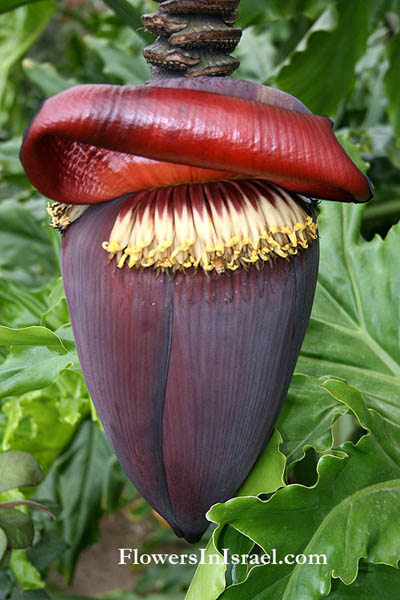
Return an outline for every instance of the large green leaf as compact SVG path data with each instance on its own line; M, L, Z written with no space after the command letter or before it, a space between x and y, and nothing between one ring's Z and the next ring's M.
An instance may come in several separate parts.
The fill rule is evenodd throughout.
M313 112L330 115L335 114L340 101L346 98L355 83L355 64L365 51L369 28L369 20L372 4L372 0L338 0L335 4L330 5L314 24L290 57L284 62L277 75L276 80L278 87L300 98Z
M204 555L204 564L199 564L187 594L185 600L196 600L200 598L207 600L216 600L224 589L226 579L229 575L226 564L224 564L221 549L228 547L231 553L244 554L251 550L253 543L231 527L224 528L220 527L214 532L207 545ZM275 431L266 447L249 476L238 492L239 496L255 495L261 492L272 492L284 485L283 476L285 465L285 459L279 448L282 439L279 433ZM239 565L229 574L235 582L245 578L247 567L242 565L242 573ZM220 564L209 564L211 555L220 557Z
M69 317L61 277L51 281L43 288L39 290L31 290L7 280L0 280L0 323L16 329L37 325L39 323L45 325L53 331L59 329L62 336L66 337L67 333L63 327L69 324Z
M30 500L19 500L12 500L8 501L0 502L0 509L6 508L21 507L27 507L39 510L54 519L56 519L56 515L52 511L52 510L43 504Z
M310 18L315 18L328 6L332 3L332 0L289 0L283 3L279 0L272 0L266 4L266 14L269 19L287 19L302 14Z
M22 64L24 73L32 83L34 83L40 90L45 97L54 95L79 83L76 79L66 79L59 73L54 65L50 63L40 63L30 58L26 58Z
M142 54L145 44L142 38L138 35L127 29L122 31L118 40L109 41L103 38L92 36L85 36L85 42L88 47L98 53L104 65L104 73L110 77L112 82L130 85L139 85L144 83L151 75L149 67Z
M2 141L0 144L0 174L5 176L16 175L21 175L24 173L23 168L18 156L19 151L21 144L21 138L19 137L12 138L6 141Z
M48 328L41 326L33 326L22 328L11 328L0 325L0 345L25 346L45 346L57 353L62 354L67 353L67 349L59 336ZM68 340L67 345L70 343Z
M21 327L35 324L39 322L42 314L46 309L45 299L38 293L34 293L10 281L0 280L0 323L6 324L10 327Z
M25 550L13 550L10 561L10 567L14 575L21 590L38 590L38 599L40 595L45 584L37 570L29 561Z
M27 590L23 590L19 588L14 588L10 597L10 600L52 600L52 599L45 590L41 589Z
M102 594L99 600L143 600L144 597L147 600L183 600L183 596L175 591L171 592L152 593L143 595L144 594L137 594L133 592L118 591ZM60 592L56 592L52 590L52 596L51 600L93 600L93 596L71 595ZM24 596L21 600L25 600ZM35 600L36 599L32 597L32 600ZM31 600L29 597L26 600ZM156 587L155 583L154 587ZM14 598L10 599L14 600Z
M245 26L252 24L262 23L268 20L285 19L295 17L302 14L311 18L318 16L333 0L287 0L283 2L280 0L270 0L264 3L257 0L241 0L239 7L239 16L238 21L240 25Z
M400 251L400 225L394 226L383 241L378 235L368 243L359 235L363 208L344 204L325 203L320 218L321 254L319 280L310 323L297 366L298 371L315 377L329 375L343 378L360 389L364 394L368 404L392 422L400 423L400 360L398 330L400 321L400 270L398 266Z
M0 527L6 534L8 542L8 547L17 548L25 548L31 545L33 541L34 531L33 523L30 518L19 510L12 508L0 508Z
M400 587L400 569L394 569L385 565L371 565L361 562L357 579L352 585L346 586L339 580L335 581L332 586L332 591L327 598L327 600L358 600L362 599L371 600L393 600L397 598Z
M260 492L267 493L273 492L284 485L283 475L285 468L285 457L280 448L282 439L278 431L274 431L268 444L262 453L254 467L244 483L239 490L237 496L243 496L259 494Z
M38 217L42 218L43 213L43 205L40 201L34 206L28 206L22 205L14 200L1 202L0 209L0 276L28 287L39 288L59 274L58 264L52 248L50 240Z
M0 560L2 559L7 549L7 538L6 534L4 530L0 528Z
M124 23L130 27L147 41L152 40L153 36L144 31L141 19L141 15L145 12L146 8L141 1L139 6L135 6L127 0L103 0L118 16L122 21ZM138 4L137 0L134 4Z
M106 505L106 499L111 497L118 498L119 495L105 489L105 482L120 489L125 478L109 478L109 470L115 466L115 458L104 433L100 431L97 425L90 421L85 421L80 428L68 449L54 463L52 469L44 482L39 487L35 495L37 498L44 497L54 501L63 508L58 522L62 535L67 541L70 547L61 557L61 563L64 574L70 580L78 556L81 550L93 543L97 535L99 518L104 510L111 508Z
M11 581L10 577L6 569L1 569L0 572L0 600L5 600L9 597L8 595L11 589L12 584Z
M391 41L388 47L389 67L386 73L384 81L385 90L388 101L388 106L387 108L392 125L396 135L400 139L400 33L398 33Z
M68 325L70 321L68 310L65 298L65 294L61 276L50 284L49 284L48 289L49 293L46 299L46 308L41 315L41 324L47 324L54 329L58 329ZM70 339L72 342L72 335Z
M55 533L50 534L44 534L39 542L27 550L27 556L31 564L40 572L41 572L49 568L53 563L68 547L68 545L64 539Z
M275 59L277 50L273 42L272 32L264 30L260 31L255 27L249 27L243 31L241 41L234 54L240 61L240 67L234 72L234 77L238 79L243 79L258 82L266 80L273 69Z
M252 599L263 600L296 600L303 597L311 600L324 598L330 591L332 573L348 585L356 578L359 558L365 558L372 562L396 566L400 557L400 529L398 525L400 517L400 427L388 421L373 411L368 411L358 391L339 381L330 380L324 386L338 402L343 402L357 417L363 427L373 433L363 436L356 446L350 443L345 444L341 455L325 455L319 460L317 485L310 487L294 484L281 489L267 502L254 497L237 498L213 507L207 515L220 525L228 523L255 541L270 555L275 548L279 564L253 568L246 582L226 589L220 600ZM287 554L326 555L326 564L287 565L283 559Z
M2 2L0 6L0 13L8 12L9 11L24 5L31 4L31 3L39 1L40 0L2 0Z
M288 467L304 457L306 448L312 447L321 453L329 451L333 443L331 427L338 417L347 412L347 407L334 399L324 386L326 382L325 378L315 380L307 376L295 374L278 420L276 427L282 435L283 442L279 449L286 457ZM255 468L259 468L258 463ZM259 493L263 488L259 488ZM269 465L265 466L270 469Z
M23 394L15 398L10 398L2 408L7 417L7 421L2 442L3 449L11 448L30 452L39 460L44 470L47 471L55 459L64 449L77 429L81 420L88 414L90 409L88 395L80 374L64 371L57 379L55 383L47 388Z
M31 46L49 22L54 10L54 4L53 0L48 0L40 2L36 2L28 6L21 7L14 11L6 13L0 16L0 126L4 125L8 120L8 109L10 109L15 99L15 90L9 78L9 75L12 68ZM2 0L7 3L11 0Z
M11 451L0 454L0 493L15 488L26 486L34 486L39 484L43 479L43 473L36 459L28 453L21 451Z
M44 289L32 291L10 281L0 279L0 352L5 359L10 350L8 343L15 346L44 345L58 353L64 353L68 350L72 351L76 348L70 332L69 319L61 278L49 283ZM9 326L4 327L3 323ZM41 326L36 325L40 322Z
M8 396L18 396L33 390L39 390L52 384L59 373L61 371L72 366L76 359L76 355L69 352L61 355L53 352L45 347L34 346L21 349L16 346L0 367L0 398L4 398Z

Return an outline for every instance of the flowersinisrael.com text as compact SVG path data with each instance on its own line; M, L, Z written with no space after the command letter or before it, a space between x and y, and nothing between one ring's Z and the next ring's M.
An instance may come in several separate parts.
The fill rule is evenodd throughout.
M327 557L323 554L287 554L278 558L276 549L271 549L270 553L258 554L231 554L228 549L221 550L221 554L208 554L204 548L200 549L198 553L184 553L180 554L172 553L151 553L153 554L140 553L137 548L119 548L119 560L118 564L123 565L131 564L136 565L162 564L179 565L192 564L190 565L207 564L221 564L230 565L247 564L251 566L262 565L276 565L280 564L299 565L309 564L314 565L327 564Z

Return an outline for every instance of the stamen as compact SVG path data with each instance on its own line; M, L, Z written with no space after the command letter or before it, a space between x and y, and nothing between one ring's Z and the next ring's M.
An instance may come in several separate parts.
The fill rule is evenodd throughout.
M51 204L47 204L46 211L51 217L50 226L53 228L57 229L61 232L65 231L71 223L78 219L89 207L89 205L72 205L55 202Z
M286 191L271 183L259 180L249 181L232 181L182 185L134 194L127 198L115 222L108 241L103 242L102 246L109 254L110 259L116 258L118 268L152 268L164 271L170 269L174 271L200 267L208 272L214 271L219 274L254 265L259 268L267 262L279 257L287 259L305 249L317 236L317 225L310 213L310 204L295 194Z

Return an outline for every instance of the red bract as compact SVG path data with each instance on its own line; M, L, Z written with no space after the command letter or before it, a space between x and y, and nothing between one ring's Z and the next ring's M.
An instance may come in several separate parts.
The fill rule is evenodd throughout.
M46 102L30 128L22 149L21 158L28 176L37 188L48 197L63 203L91 204L138 190L190 182L239 178L264 178L294 192L321 198L360 202L368 200L371 194L367 179L347 156L333 134L330 120L281 107L209 91L145 86L135 88L97 85L87 85L73 88L51 98ZM48 168L43 172L44 161Z
M88 388L110 441L129 478L178 534L193 542L201 536L208 523L203 515L214 502L228 500L240 487L270 435L291 378L309 318L318 268L318 244L313 202L304 195L343 201L366 201L371 195L369 183L337 142L328 119L311 115L300 102L287 94L245 82L199 78L195 80L177 79L145 87L79 86L47 100L26 134L21 155L27 174L41 192L60 203L50 209L56 225L63 229L62 272L78 353Z

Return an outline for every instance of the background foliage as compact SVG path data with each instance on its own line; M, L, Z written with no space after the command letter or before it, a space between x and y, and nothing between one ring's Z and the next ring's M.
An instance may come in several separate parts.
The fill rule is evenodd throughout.
M242 62L236 77L274 85L301 98L314 112L332 117L338 138L375 183L375 199L365 207L323 204L319 221L322 251L320 274L312 318L290 391L271 441L236 498L210 509L209 519L217 524L206 551L213 554L226 547L235 552L322 553L328 554L328 565L274 565L254 567L199 566L186 595L187 600L359 599L398 598L400 545L400 272L398 265L400 250L400 0L240 0L239 22L245 31L237 53ZM135 519L153 522L151 535L142 540L144 549L167 548L174 536L157 524L123 475L95 418L77 360L58 265L59 235L48 228L44 208L46 202L28 183L18 159L22 133L44 98L77 83L141 84L151 76L140 52L152 38L141 28L140 13L154 9L155 3L143 0L0 0L0 24L0 431L3 450L30 452L47 475L36 491L25 488L0 492L0 501L40 499L59 516L54 523L44 512L32 511L34 539L13 550L0 534L0 547L6 552L0 565L0 599L68 598L51 584L49 573L55 564L70 583L82 550L97 541L100 517L124 508ZM192 569L151 567L135 580L134 589L102 596L121 600L183 598L193 575ZM124 544L116 537L115 548ZM182 542L177 549L189 551Z

